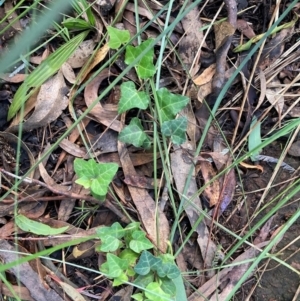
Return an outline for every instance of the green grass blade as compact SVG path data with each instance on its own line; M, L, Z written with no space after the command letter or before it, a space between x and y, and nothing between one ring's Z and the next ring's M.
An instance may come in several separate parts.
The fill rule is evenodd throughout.
M88 32L83 32L75 37L67 43L62 46L56 51L53 53L44 61L27 77L23 83L19 88L16 93L13 100L8 112L8 120L12 119L22 106L28 99L31 95L35 89L31 90L33 88L37 88L41 86L46 80L58 71L61 66L71 55L85 38Z

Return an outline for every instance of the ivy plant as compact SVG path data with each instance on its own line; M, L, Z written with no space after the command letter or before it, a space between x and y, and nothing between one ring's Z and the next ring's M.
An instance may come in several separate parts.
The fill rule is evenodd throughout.
M123 284L124 282L131 281L138 286L144 288L135 293L132 298L139 301L148 300L156 301L171 300L176 294L176 286L173 280L180 276L180 272L178 268L174 263L174 258L168 254L164 254L157 256L151 255L153 254L146 250L153 249L153 245L145 235L145 234L140 228L140 224L136 222L131 223L124 228L117 222L111 226L101 228L96 232L101 240L101 244L97 246L97 251L106 253L106 261L100 267L100 271L107 275L107 277L113 280L113 285L116 286Z

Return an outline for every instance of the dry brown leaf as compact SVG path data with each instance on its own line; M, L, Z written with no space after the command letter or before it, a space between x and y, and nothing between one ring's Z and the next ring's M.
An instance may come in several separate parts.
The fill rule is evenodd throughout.
M263 167L260 165L251 165L244 162L240 162L240 164L241 166L246 168L249 169L257 169L261 171L262 172L264 171Z
M181 145L181 148L176 149L171 155L171 167L174 180L176 184L177 189L180 198L183 202L184 209L189 219L191 226L195 224L200 214L200 210L202 210L202 206L197 192L198 188L196 183L195 174L192 178L189 185L185 196L182 195L188 174L193 163L192 160L184 160L184 153L183 149L188 150L193 150L192 146L187 142ZM203 220L195 230L198 235L197 241L200 248L201 252L206 268L212 267L213 260L217 249L216 246L209 236L209 232Z
M96 44L94 40L90 39L90 40L83 41L75 51L69 58L67 61L68 64L73 68L79 68L83 66L87 61L93 52L94 48Z
M94 116L99 122L105 125L118 132L120 132L122 126L119 120L116 120L118 113L117 105L107 104L109 105L103 105L99 102L94 106L90 112L90 114ZM84 93L84 97L87 107L90 107L95 100L97 99L98 95L98 90L100 85L102 81L111 75L110 71L109 69L105 69L95 77L85 88Z
M215 73L216 69L216 65L214 63L207 68L198 76L193 80L195 85L201 86L210 82L211 82L212 79Z
M76 83L76 76L73 69L72 69L71 65L66 62L61 66L61 70L64 76L68 81L69 83L74 84Z
M278 87L274 87L270 88L267 87L266 92L266 97L268 101L272 104L277 111L280 117L282 115L282 111L284 106L285 98L284 100L284 95L280 94L282 89ZM280 84L280 81L276 79L269 83L276 84Z
M137 176L127 175L124 180L124 184L125 183L132 186L137 187L148 189L153 189L156 187L154 186L159 187L159 185L164 185L164 181L161 181L161 179L157 179L157 183L155 184L154 180L155 179L142 176Z
M237 22L237 29L248 38L250 39L256 35L253 30L252 28L246 20L242 19L238 19Z
M295 142L291 145L291 146L288 151L288 154L295 157L300 157L300 140L299 140Z
M82 73L80 73L77 80L78 84L82 83L83 81L95 66L99 64L106 56L110 48L109 48L108 44L105 44L103 47L96 51L96 52L93 56L92 60L90 61L88 66L84 66L83 70L82 68Z
M86 301L84 297L77 291L77 289L68 284L61 281L59 283L63 290L71 299L71 300L76 301Z
M10 74L0 74L0 78L5 81L7 82L14 83L20 83L24 81L28 75L29 74L17 74L13 76L10 76Z
M169 235L169 224L165 214L161 211L159 207L157 208L154 201L146 189L139 188L131 186L127 186L133 201L137 209L140 219L153 243L156 244L159 249L165 252L167 248L167 243ZM118 150L121 163L125 177L129 175L134 176L138 176L133 165L133 163L129 155L129 153L124 143L119 142L118 143Z
M228 37L233 35L235 31L235 29L229 22L225 21L223 21L223 22L215 24L214 27L215 39L216 43L215 45L216 51L221 46L226 39Z
M202 23L199 17L199 9L197 6L187 14L185 16L181 21L185 34L181 40L180 39L178 51L183 62L187 69L190 69L195 58L200 55L200 51L201 43L203 46L203 31L198 30L202 27ZM199 64L195 64L193 70L190 70L191 76L194 76L199 69Z
M23 131L30 131L36 128L42 127L55 120L60 116L63 110L67 107L68 103L68 98L65 96L66 92L66 85L62 73L59 71L57 75L54 76L48 80L42 85L38 94L37 99L35 106L35 110L29 118L22 124ZM15 131L19 129L18 125L10 127L9 131Z
M209 184L205 189L204 192L205 197L207 197L209 201L210 205L210 207L214 206L218 203L220 194L220 184L218 179ZM200 163L201 169L200 169L206 186L217 174L217 173L210 162L201 160Z

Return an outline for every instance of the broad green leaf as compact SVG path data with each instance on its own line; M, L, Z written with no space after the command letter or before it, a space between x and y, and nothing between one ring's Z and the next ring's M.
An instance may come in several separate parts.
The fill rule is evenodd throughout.
M60 234L64 232L68 229L68 226L63 227L59 228L52 228L49 226L45 224L38 222L32 220L23 215L18 215L15 217L15 221L18 227L24 231L32 233L39 235L43 235L47 236L52 235L56 235Z
M149 272L148 274L144 275L139 275L135 278L134 283L135 285L140 286L144 288L147 287L148 284L154 281L154 272Z
M162 88L157 91L158 100L158 104L160 112L162 118L162 122L169 121L175 118L176 114L181 110L188 104L189 100L189 98L185 96L180 95L171 93L168 89L164 88Z
M133 108L146 109L148 106L150 99L148 95L143 91L140 91L140 92L135 89L135 85L132 81L128 81L121 84L120 88L121 90L121 97L118 106L118 113L120 114Z
M174 283L176 287L176 295L175 300L178 301L188 301L186 294L186 290L182 276L181 275L171 281L175 282Z
M130 122L130 124L123 129L119 134L118 139L122 142L134 145L134 146L139 147L149 148L151 145L151 141L150 139L144 131L142 125L140 121L137 117L134 117Z
M76 158L74 162L74 169L79 178L75 182L82 185L86 188L90 187L92 192L97 195L103 197L107 194L109 184L110 184L118 169L118 164L114 163L98 163L93 159L86 161L82 159Z
M251 151L251 155L250 157L252 161L257 161L257 157L260 153L260 151L258 150L254 152L253 150L257 147L262 143L261 138L261 122L259 121L257 121L257 117L254 115L252 119L251 126L251 128L255 125L255 128L251 129L248 139L248 149L250 153Z
M108 44L111 49L116 49L120 48L121 45L125 45L130 39L130 34L128 30L120 30L116 28L109 26L108 25L107 29L109 37L110 37L109 42Z
M135 264L137 260L139 255L135 252L129 249L125 249L120 253L119 257L125 260L127 260L127 261L130 266L134 266L134 264Z
M167 299L171 297L170 295L165 293L157 282L153 282L147 285L145 292L145 296L149 299L153 301L164 301L169 300Z
M102 272L107 274L109 278L117 278L121 276L128 267L128 263L124 260L113 254L109 253L107 255L107 261L103 264L102 264L100 269Z
M151 253L147 251L143 251L139 260L134 269L137 274L141 275L145 275L149 273L151 269L152 270L156 270L158 266L162 263L162 260L160 258L154 257Z
M120 277L114 278L113 285L114 287L117 286L121 285L128 281L128 277L125 272L123 273L119 276Z
M97 233L100 239L101 239L101 243L97 248L98 251L107 252L113 252L120 248L122 244L121 240L120 240L124 235L125 231L122 227L118 222L116 222L110 227L103 227L97 230Z
M11 105L9 109L7 119L11 120L28 99L36 90L39 87L50 77L58 71L62 65L72 54L84 39L88 32L84 32L77 35L67 43L62 46L53 53L36 68L24 81L15 94Z
M144 301L144 297L142 293L138 293L133 295L130 297L137 301Z
M176 287L173 281L173 280L170 279L166 277L164 278L160 278L161 283L161 287L164 292L172 296L176 295L177 288Z
M169 279L173 279L177 278L180 274L180 271L177 266L173 263L163 263L157 267L157 272L159 276L159 277L163 278L164 277L168 277Z
M185 142L186 140L186 135L185 135L187 127L187 121L186 117L179 117L179 118L172 120L163 122L162 127L162 134L168 137L171 137L172 142L177 145L179 145Z
M141 59L135 66L136 66L137 73L139 77L139 78L144 79L150 78L154 75L156 71L155 67L153 63L154 52L154 48L152 47ZM126 48L125 59L125 63L129 65L130 64L153 42L153 39L148 39L136 47L129 45Z
M132 233L135 232L135 231L140 229L140 223L138 222L133 222L129 224L125 227L126 232L124 236L125 242L125 243L129 249L130 240L131 241L132 239Z
M139 253L144 250L153 248L153 244L145 237L145 233L144 232L140 230L136 230L132 235L132 239L129 246L134 252Z

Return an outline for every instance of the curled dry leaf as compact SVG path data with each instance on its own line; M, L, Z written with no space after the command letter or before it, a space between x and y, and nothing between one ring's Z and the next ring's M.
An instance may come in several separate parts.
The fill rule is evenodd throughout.
M216 67L216 66L214 63L207 68L197 77L193 80L194 82L194 84L198 85L198 86L206 84L210 82L211 82L212 79L215 73Z
M214 25L214 30L216 41L215 49L219 49L226 39L228 37L233 35L235 31L235 29L229 22L225 21L224 22L218 23Z
M94 40L90 39L92 40L87 40L82 42L80 45L70 57L67 61L68 64L73 68L79 68L83 66L86 62L92 53L96 44Z
M246 20L242 19L238 19L237 22L237 29L248 38L250 39L254 37L256 35L253 30L252 28Z
M38 94L35 106L35 110L29 118L24 122L22 126L24 131L30 131L37 128L42 127L55 120L60 116L63 110L67 107L68 103L68 98L65 96L66 92L66 85L62 73L59 71L57 75L54 76L48 80L42 85ZM18 124L9 129L9 131L18 131Z
M261 171L262 172L264 171L263 167L260 165L251 165L244 162L240 162L240 164L241 166L246 168L249 169L257 169Z
M108 105L103 105L99 102L91 109L90 114L94 116L99 122L105 125L118 132L122 129L121 124L116 118L118 114L118 110L117 105L107 104ZM104 79L108 78L111 74L109 69L105 69L97 75L85 88L84 92L84 96L87 107L90 107L93 103L98 97L98 90L101 83Z
M3 80L10 83L20 83L24 81L27 76L27 74L17 74L13 76L10 76L10 74L2 74L1 73L0 78Z
M284 100L285 102L284 95L281 94L281 88L276 87L268 88L267 86L266 93L266 97L269 102L274 106L280 116L281 116L284 105ZM279 80L276 79L271 82L273 84L280 84Z

